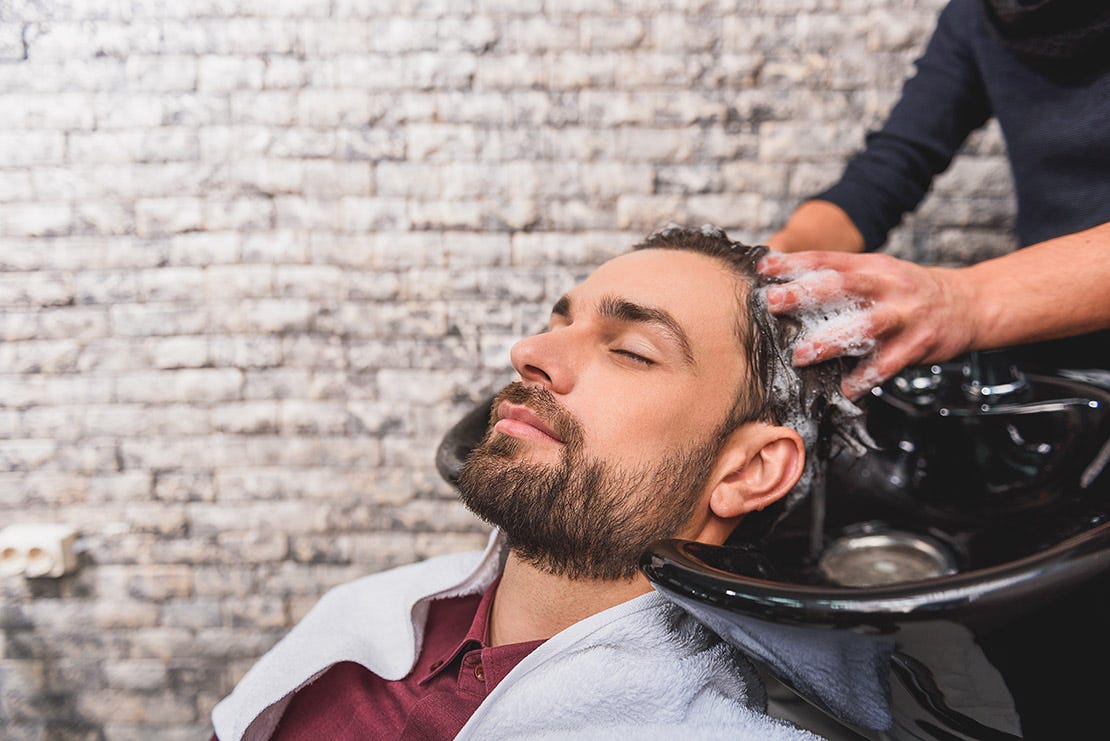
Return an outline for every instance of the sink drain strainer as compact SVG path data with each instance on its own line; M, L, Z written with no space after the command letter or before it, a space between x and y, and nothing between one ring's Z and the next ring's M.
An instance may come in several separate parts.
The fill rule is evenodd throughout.
M859 587L880 586L931 578L953 573L957 570L955 558L949 549L934 539L906 532L891 531L883 533L843 537L833 542L820 556L819 567L825 578L837 585Z

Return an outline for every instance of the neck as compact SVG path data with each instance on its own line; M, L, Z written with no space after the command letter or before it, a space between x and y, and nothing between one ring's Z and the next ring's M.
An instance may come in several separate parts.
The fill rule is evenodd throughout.
M528 641L547 639L582 619L651 591L651 586L641 574L626 580L574 580L540 571L510 552L493 603L490 618L489 638L492 646Z

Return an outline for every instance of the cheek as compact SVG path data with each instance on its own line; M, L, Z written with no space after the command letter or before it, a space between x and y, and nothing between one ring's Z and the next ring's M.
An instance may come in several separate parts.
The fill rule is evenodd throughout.
M586 450L589 455L613 461L650 462L704 437L715 420L709 420L704 402L689 394L677 394L673 383L662 388L630 390L598 395L588 404L588 411L578 413L585 436Z

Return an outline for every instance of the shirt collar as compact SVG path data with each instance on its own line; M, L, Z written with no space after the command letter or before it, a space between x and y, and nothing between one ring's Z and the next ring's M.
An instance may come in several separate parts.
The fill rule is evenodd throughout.
M441 653L429 667L428 671L417 681L421 684L426 683L452 665L463 653L476 648L488 648L488 633L489 617L495 593L500 580L499 575L484 592L475 612L469 628L464 637L454 645L451 650Z

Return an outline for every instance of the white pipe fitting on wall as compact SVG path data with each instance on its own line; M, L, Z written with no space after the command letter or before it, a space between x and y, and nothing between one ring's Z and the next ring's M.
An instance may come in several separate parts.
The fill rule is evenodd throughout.
M73 528L62 524L46 523L13 524L0 531L0 576L22 575L27 578L59 577L76 569L77 557L73 546L77 533Z

